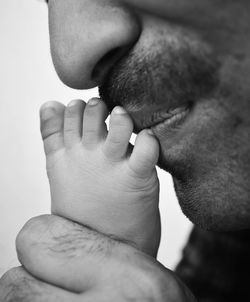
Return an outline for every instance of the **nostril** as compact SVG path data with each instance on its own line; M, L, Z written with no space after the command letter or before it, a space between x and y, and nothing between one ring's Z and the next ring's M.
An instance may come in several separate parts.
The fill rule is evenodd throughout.
M108 72L113 66L124 54L127 50L127 48L119 47L117 47L108 52L107 54L102 57L96 65L92 72L92 80L99 84L102 82L105 76Z

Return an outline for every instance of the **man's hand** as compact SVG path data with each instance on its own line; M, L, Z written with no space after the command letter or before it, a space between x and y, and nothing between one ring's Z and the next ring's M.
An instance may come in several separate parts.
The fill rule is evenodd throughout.
M195 301L191 293L178 279L174 274L166 269L155 260L126 244L114 240L72 222L56 216L43 216L30 220L24 227L17 237L17 250L19 259L23 266L12 270L5 274L0 281L0 302L14 301L18 302L23 301L28 302L55 301L108 302L148 301L167 302L173 301L184 302L191 302Z

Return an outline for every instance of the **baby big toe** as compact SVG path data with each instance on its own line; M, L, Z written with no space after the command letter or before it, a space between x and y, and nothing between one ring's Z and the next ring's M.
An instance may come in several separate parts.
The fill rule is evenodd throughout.
M137 173L141 176L148 176L152 171L157 163L159 156L159 144L157 140L154 136L150 131L151 130L142 130L138 135L136 139L135 145L129 161L129 166L130 164L131 169Z
M62 103L51 101L46 103L41 107L40 112L40 127L43 140L44 144L44 147L46 155L55 152L60 149L64 147L63 138L64 113L65 107Z
M126 154L128 149L129 141L133 131L133 123L130 117L125 110L121 107L116 107L113 111L110 118L110 126L108 135L106 141L104 145L104 152L108 158L116 160L123 158Z

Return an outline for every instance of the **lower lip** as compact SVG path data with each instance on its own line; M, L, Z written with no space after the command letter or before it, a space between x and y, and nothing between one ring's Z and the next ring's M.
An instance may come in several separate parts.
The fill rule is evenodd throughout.
M178 129L183 123L190 112L190 108L187 108L182 111L158 124L152 127L151 129L155 135L159 135L162 133L166 133L169 131Z

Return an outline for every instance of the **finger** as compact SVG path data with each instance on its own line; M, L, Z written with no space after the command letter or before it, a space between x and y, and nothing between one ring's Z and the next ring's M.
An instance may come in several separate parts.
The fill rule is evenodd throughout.
M37 217L31 220L26 224L17 237L16 243L18 256L20 261L23 265L31 274L40 279L55 285L78 293L89 289L93 286L96 286L101 277L103 272L109 270L108 263L108 257L115 247L119 243L94 231L92 231L68 220L56 216L49 215Z
M64 302L68 301L75 302L79 301L79 295L61 289L40 281L34 278L21 267L15 268L6 273L0 280L0 302L8 302L12 301L19 302Z

